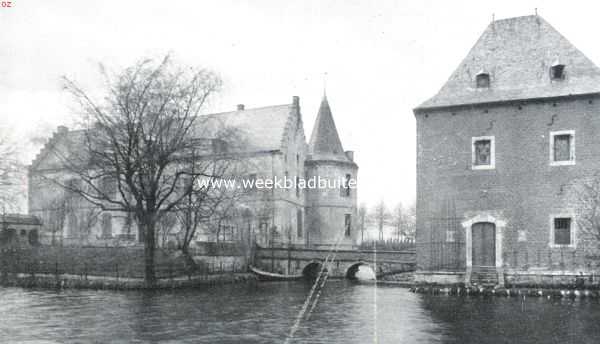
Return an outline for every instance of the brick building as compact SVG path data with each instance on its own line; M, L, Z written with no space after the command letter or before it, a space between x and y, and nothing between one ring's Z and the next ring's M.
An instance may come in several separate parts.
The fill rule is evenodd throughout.
M600 69L543 19L536 15L492 21L472 49L437 94L414 109L417 125L417 280L435 282L502 282L511 276L568 275L588 272L594 267L588 251L593 245L578 224L579 205L574 194L578 184L594 176L600 167Z
M206 154L211 154L212 150L227 146L228 142L217 142L210 137L213 127L224 126L237 129L243 142L242 149L234 152L246 167L245 175L258 179L308 178L315 176L334 179L356 178L357 166L353 161L353 154L343 150L327 99L323 98L310 141L306 143L299 97L293 97L293 103L249 109L240 103L235 111L206 115L201 123L202 128L195 130L199 140L207 142ZM303 189L295 182L292 189L275 188L261 192L252 192L235 206L239 209L228 219L219 221L219 231L215 232L209 228L214 224L209 224L197 232L197 241L234 241L245 240L251 237L261 246L299 245L313 247L333 245L341 236L341 245L348 247L354 244L357 237L353 220L356 215L356 189ZM29 212L40 217L43 221L42 237L47 242L59 241L63 244L110 245L136 244L140 236L130 214L112 211L102 211L97 207L65 191L48 181L52 179L63 180L64 186L78 181L61 166L61 160L56 156L61 147L77 146L82 139L82 131L59 127L29 167ZM177 241L178 231L176 227L165 240ZM166 226L178 227L175 222Z

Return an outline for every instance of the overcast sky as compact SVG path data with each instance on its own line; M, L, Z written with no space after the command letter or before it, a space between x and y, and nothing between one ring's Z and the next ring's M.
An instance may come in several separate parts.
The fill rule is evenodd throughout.
M16 136L24 137L35 131L71 122L72 107L68 97L60 90L59 76L71 76L90 90L98 89L97 63L101 61L113 69L124 68L144 56L159 57L171 51L180 62L212 68L222 76L226 87L211 105L211 111L232 111L239 102L251 107L289 103L294 95L300 96L306 134L309 138L323 90L323 74L327 72L327 93L344 149L354 150L359 167L359 200L372 204L383 198L392 207L398 202L409 203L415 199L415 121L411 110L439 89L495 15L496 19L533 14L534 9L596 63L600 63L598 6L594 2L536 1L294 1L108 1L12 0L13 8L0 8L0 124L11 127Z

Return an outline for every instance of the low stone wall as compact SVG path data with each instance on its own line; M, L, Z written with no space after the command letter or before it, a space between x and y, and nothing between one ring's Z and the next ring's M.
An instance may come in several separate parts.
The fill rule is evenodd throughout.
M32 247L0 247L0 272L7 273L65 274L122 278L143 278L145 271L144 249L142 246L126 247L68 246L52 246L41 245ZM169 250L157 248L155 252L155 270L157 278L169 278L194 274L209 274L227 272L246 272L246 258L234 247L226 247L221 244L190 250L197 265L189 264L179 250Z
M220 256L198 255L194 255L193 258L196 263L204 269L208 271L221 272L241 272L247 270L247 259L243 256Z
M417 271L414 275L414 282L420 284L429 284L450 285L454 285L464 283L465 279L465 273L458 272L438 271Z
M38 274L10 273L1 275L0 280L0 286L12 286L30 288L49 288L66 289L70 288L87 289L137 290L144 289L165 289L188 288L227 284L252 282L257 281L256 277L252 274L246 273L231 273L207 275L199 275L167 279L159 279L153 286L147 286L141 278L116 278L100 276L85 276L66 274L55 275L51 274Z
M424 285L413 286L408 289L412 292L421 294L438 295L463 296L481 296L486 297L490 296L507 297L537 297L550 299L555 298L569 298L573 299L580 298L600 299L600 291L588 289L569 289L531 288L507 288L481 287L447 286Z
M507 287L533 287L533 288L542 286L546 288L585 288L600 289L600 276L590 273L585 274L572 272L549 272L530 273L528 272L508 272L504 274L505 283Z

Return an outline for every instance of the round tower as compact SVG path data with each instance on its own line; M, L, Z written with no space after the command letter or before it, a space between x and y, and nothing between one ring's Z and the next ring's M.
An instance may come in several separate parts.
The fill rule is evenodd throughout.
M315 187L307 187L306 198L306 211L307 245L314 247L333 247L337 243L340 248L348 248L355 244L358 237L355 223L357 219L357 192L356 185L358 166L353 160L353 151L344 151L339 137L328 101L324 94L309 143L309 151L305 164L305 171L307 183L314 181Z

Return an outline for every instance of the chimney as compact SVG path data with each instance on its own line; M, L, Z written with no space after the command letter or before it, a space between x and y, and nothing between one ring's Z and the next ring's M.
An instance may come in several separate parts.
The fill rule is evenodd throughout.
M245 108L244 104L238 104L237 106L237 110L240 111L245 110Z
M348 150L350 151L345 151L345 154L347 158L351 161L354 161L354 151L352 151Z
M66 126L62 126L62 125L57 127L57 132L61 134L68 132L68 128Z
M300 100L299 96L293 96L293 100L292 104L297 107L299 107L299 102Z

